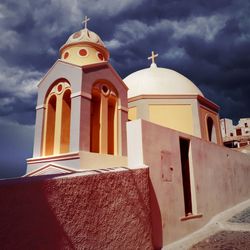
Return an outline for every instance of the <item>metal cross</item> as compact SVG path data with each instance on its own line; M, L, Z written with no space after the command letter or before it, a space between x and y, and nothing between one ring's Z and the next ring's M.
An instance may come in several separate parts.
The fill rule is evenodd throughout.
M152 59L152 64L156 63L155 62L155 58L158 57L158 54L155 54L153 50L151 53L151 55L152 56L148 57L148 60Z
M84 24L84 28L87 29L87 22L91 19L89 18L86 16L85 15L83 22L82 20L82 24Z

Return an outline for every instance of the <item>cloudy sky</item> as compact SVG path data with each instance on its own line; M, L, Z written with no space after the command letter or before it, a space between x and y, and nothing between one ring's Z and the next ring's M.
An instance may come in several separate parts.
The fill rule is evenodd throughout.
M160 54L157 60L158 66L173 69L183 74L193 81L203 92L205 96L221 106L220 117L228 117L236 121L241 117L250 117L250 4L249 0L138 0L35 0L1 0L0 5L0 148L0 178L25 174L25 159L32 156L37 84L41 78L58 58L58 51L60 47L67 39L70 34L82 28L82 21L85 14L91 18L88 27L99 35L111 52L111 62L122 78L135 71L149 66L147 59L152 49Z

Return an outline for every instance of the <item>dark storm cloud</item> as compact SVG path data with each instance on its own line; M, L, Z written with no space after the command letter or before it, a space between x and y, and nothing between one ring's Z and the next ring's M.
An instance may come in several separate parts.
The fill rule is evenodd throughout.
M1 141L6 140L0 147L7 147L6 155L13 149L18 156L18 160L27 155L31 156L32 139L25 141L28 131L33 131L36 98L37 84L42 77L58 58L58 51L70 34L82 28L81 21L86 14L91 17L88 27L99 35L111 52L111 62L122 77L142 68L148 67L150 63L147 58L153 50L160 54L157 60L158 66L173 69L183 74L193 81L203 92L205 96L221 106L221 116L232 118L236 121L241 117L249 117L250 92L250 3L246 0L229 0L212 1L202 0L170 0L166 1L148 0L99 0L95 1L81 0L51 0L24 0L20 1L12 0L7 0L0 3L0 111ZM24 140L24 145L15 146L15 139ZM0 159L0 165L7 162L6 157ZM15 129L15 138L12 137L11 129ZM7 136L11 137L8 141Z
M157 60L159 66L171 68L185 75L197 84L207 97L218 103L221 107L221 116L232 117L235 121L241 117L249 116L248 104L249 106L250 64L250 18L249 20L250 7L248 1L165 1L163 5L158 1L147 1L138 11L134 10L128 16L128 20L123 18L120 23L116 25L112 43L110 43L113 60L119 72L124 76L149 64L146 59L152 49L160 53L160 57Z

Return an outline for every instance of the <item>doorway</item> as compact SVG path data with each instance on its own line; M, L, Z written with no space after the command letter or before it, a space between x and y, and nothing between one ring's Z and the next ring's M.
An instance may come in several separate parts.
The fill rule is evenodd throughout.
M180 148L181 164L182 173L183 189L184 198L185 210L185 215L188 216L192 215L193 214L192 207L191 187L190 178L190 173L189 156L190 140L184 138L180 138L179 140L180 144Z

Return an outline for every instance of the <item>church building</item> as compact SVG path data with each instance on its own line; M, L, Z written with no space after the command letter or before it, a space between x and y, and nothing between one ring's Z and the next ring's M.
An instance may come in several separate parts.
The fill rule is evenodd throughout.
M155 62L156 55L152 51L152 63L150 67L133 73L122 80L118 74L109 62L109 52L99 36L87 28L88 17L84 19L85 28L72 34L60 49L60 57L43 78L38 85L38 97L36 111L35 135L33 157L27 160L27 175L34 175L68 172L68 173L85 169L109 168L121 166L127 166L127 149L126 124L128 120L142 119L198 137L222 145L218 111L219 107L204 96L197 86L184 76L173 70L158 67Z
M221 145L222 143L219 116L218 114L219 108L216 104L205 98L203 94L196 85L184 76L173 70L158 67L154 60L159 54L155 55L152 51L152 56L147 59L152 59L152 63L150 67L145 69L140 70L131 74L124 79L125 84L129 87L128 94L129 120L132 120L140 118L160 125L166 127L174 129Z
M10 243L23 249L31 248L74 249L161 249L200 229L219 213L249 199L250 191L250 156L223 146L220 126L219 107L207 98L193 82L174 70L159 67L155 61L158 55L153 52L149 59L153 61L149 67L135 72L122 79L109 62L110 54L100 37L87 27L88 17L83 20L84 28L72 34L59 50L60 57L38 84L38 89L33 156L27 160L27 172L25 178L2 182L0 191L3 204L0 208L3 219L3 240L5 249L11 249ZM13 235L18 236L18 240L12 241ZM244 119L245 131L249 125ZM22 222L16 224L17 218Z
M36 111L35 138L34 145L33 157L27 160L28 166L28 173L34 172L34 174L69 172L75 170L122 166L127 165L126 152L127 148L126 143L127 99L127 87L109 62L109 52L98 35L87 28L87 20L85 19L85 28L72 34L66 42L60 49L60 57L40 82L38 86L38 97Z

